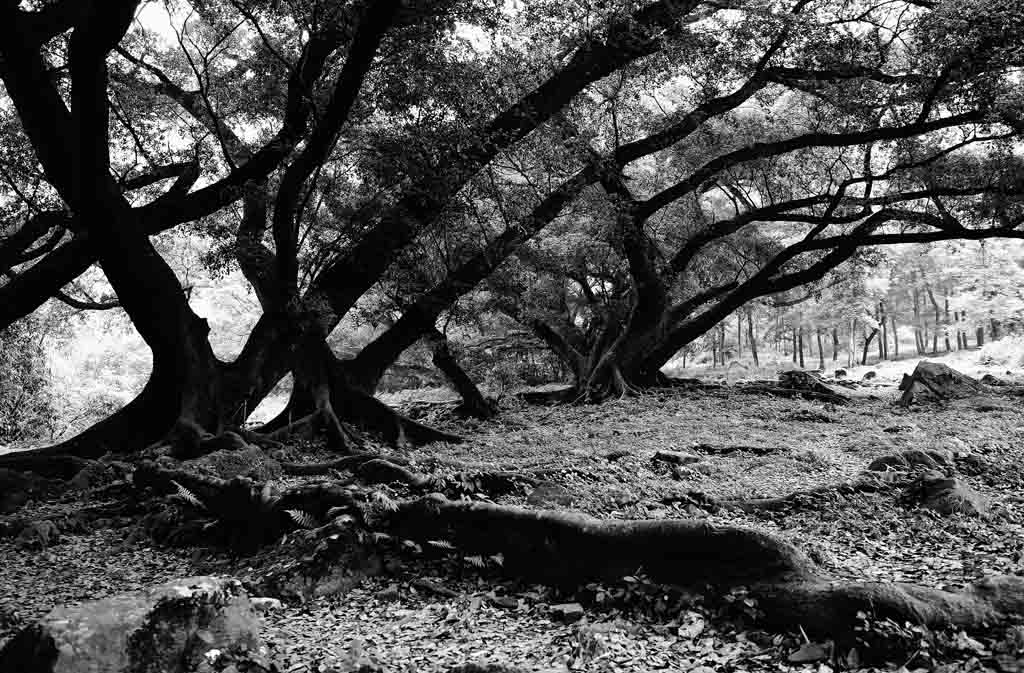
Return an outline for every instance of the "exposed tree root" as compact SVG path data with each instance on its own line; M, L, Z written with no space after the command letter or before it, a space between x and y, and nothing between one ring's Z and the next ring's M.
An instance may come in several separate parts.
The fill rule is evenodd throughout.
M743 499L729 499L715 501L721 508L734 509L746 512L769 511L776 511L802 508L817 500L835 495L847 496L864 493L874 493L889 490L896 485L866 479L848 483L823 486L778 497Z
M301 463L283 462L282 466L286 474L297 476L306 476L329 475L336 471L351 470L368 461L382 458L397 465L403 465L407 463L404 459L392 456L384 457L378 454L368 453L358 453L353 455L340 458L335 460L317 463Z
M580 398L580 394L577 388L573 387L567 387L559 389L546 391L528 391L517 394L518 398L529 404L541 405L562 404L574 402Z
M784 628L802 627L806 632L841 638L848 636L859 622L858 613L938 627L976 628L1007 620L1024 611L1024 577L992 577L961 592L948 592L908 584L835 581L825 576L800 549L781 539L756 530L728 526L718 527L697 520L600 520L574 513L541 511L447 498L437 493L401 504L382 521L394 535L418 540L447 539L464 552L504 555L506 570L534 581L574 586L593 580L615 580L641 570L654 581L691 586L747 587L768 624ZM180 485L195 495L207 509L252 540L269 540L296 525L295 509L321 520L342 511L358 512L367 492L333 483L296 487L279 494L247 479L220 480L144 463L135 472L135 483L172 494ZM445 486L442 482L379 458L346 462L366 482L400 481L417 490ZM759 509L781 507L831 492L851 493L882 489L881 482L866 481L765 500L724 502L720 505ZM501 491L533 478L513 473L489 473L478 475L459 474L454 479L476 479L471 485Z
M768 624L785 628L802 627L806 632L835 637L849 636L858 622L857 613L938 627L978 628L1009 620L1024 612L1024 577L993 577L956 593L907 584L835 581L823 576L808 557L790 543L758 531L732 527L717 527L685 520L602 521L581 515L507 507L478 502L450 501L434 496L403 505L391 519L393 529L401 535L418 539L441 537L475 553L503 553L508 571L549 583L577 585L591 580L615 580L641 569L654 581L700 587L709 584L726 587L744 584L756 598Z
M93 461L77 456L62 454L43 454L33 451L11 453L0 456L0 467L21 472L32 472L41 476L66 480L71 478L87 466L91 465Z

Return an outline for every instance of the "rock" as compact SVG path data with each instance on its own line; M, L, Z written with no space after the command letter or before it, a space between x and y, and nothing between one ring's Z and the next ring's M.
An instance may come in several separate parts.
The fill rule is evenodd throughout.
M928 400L945 400L975 396L984 391L983 386L976 380L948 367L944 364L925 360L918 363L911 376L904 376L899 388L903 393L899 403L904 406L908 406L915 401Z
M944 515L961 514L978 517L984 517L988 514L990 505L987 499L961 480L943 475L937 472L928 472L921 477L920 487L922 496L922 506Z
M868 371L862 376L862 381L868 381L877 378L877 373L874 371Z
M27 502L37 486L37 479L31 474L4 468L0 468L0 514L10 514L16 512Z
M578 603L567 603L563 604L550 605L549 613L552 618L559 621L568 622L574 622L582 619L585 613L583 607Z
M204 475L217 477L221 479L230 479L238 476L247 477L257 481L267 481L279 478L283 475L283 470L279 462L269 457L259 448L252 446L239 450L219 450L198 458L182 462L182 467L193 470Z
M60 533L57 527L52 521L47 520L31 521L22 529L14 541L19 547L26 548L34 548L45 549L54 544L58 543L60 539Z
M834 373L834 378L841 380L846 378L848 374L846 370L842 369L837 369Z
M551 482L543 482L533 489L527 498L527 504L540 507L545 507L557 505L567 506L572 504L573 499L571 493L564 487L558 484Z
M115 480L116 476L107 466L97 461L92 461L68 481L69 485L74 489L80 491L86 491L110 483Z
M270 597L254 597L249 600L253 607L257 612L262 613L282 609L283 605L281 601L278 599Z
M385 601L395 601L400 599L401 595L398 584L393 583L386 588L376 593L375 597L380 600Z
M210 650L251 649L258 645L259 621L239 581L212 577L192 577L138 592L55 609L38 622L22 630L0 652L5 670L38 673L62 671L81 673L182 673L196 669Z
M911 424L897 424L883 428L883 432L891 434L899 433L912 432L919 430L918 426Z
M790 663L802 664L815 662L827 659L831 656L831 648L830 644L813 643L804 643L798 650L790 654L787 658Z
M980 379L980 383L991 386L996 386L996 387L1008 385L1006 381L998 378L991 374L986 374Z
M519 599L511 596L496 596L489 599L493 605L506 609L518 609L519 605Z
M651 460L660 461L675 465L686 465L700 462L702 458L696 455L684 452L670 451L657 451Z

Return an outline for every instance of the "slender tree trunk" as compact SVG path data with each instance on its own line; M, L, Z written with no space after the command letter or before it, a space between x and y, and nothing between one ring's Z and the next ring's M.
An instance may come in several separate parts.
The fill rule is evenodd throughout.
M825 369L825 358L823 346L822 332L820 328L816 328L816 336L819 354L819 368L823 373Z
M990 321L991 332L992 340L998 340L1000 337L1000 328L999 323L996 319L992 318Z
M976 329L977 348L980 348L984 346L984 327L979 325Z
M895 316L891 316L890 320L892 328L893 348L893 359L899 359L899 339L897 325Z
M794 364L797 364L799 362L798 355L798 342L797 329L793 327L792 334L792 359Z
M759 367L759 360L757 346L757 341L755 333L753 309L749 309L747 313L747 323L748 341L750 348L753 361L755 367Z
M743 312L738 310L736 315L737 321L737 330L736 334L737 342L737 358L741 360L743 352L742 342L743 322Z
M801 369L805 368L804 351L804 337L803 339L804 328L800 327L798 331L798 338L799 360L799 365Z
M917 275L915 271L912 276L912 281L914 285L912 294L913 298L913 313L915 337L915 347L918 355L923 355L926 348L926 342L922 332L920 304L920 291L917 285Z
M867 361L869 345L871 341L875 336L878 332L878 328L872 328L870 334L867 335L864 342L863 354L861 364L866 366Z
M491 418L494 414L494 408L484 397L480 390L460 365L451 352L448 339L440 330L435 329L427 337L432 349L432 362L446 377L463 400L460 410L469 415L482 419Z
M849 343L848 354L848 360L847 367L853 367L855 363L856 344L857 320L855 317L850 319Z
M840 348L840 342L837 327L832 327L832 344L833 356L832 358L833 362L837 362Z
M952 350L949 335L949 331L951 327L950 320L949 301L948 294L944 296L944 303L946 327L944 338L946 351L951 352Z
M932 348L932 354L934 355L938 353L938 342L940 327L942 320L940 307L930 285L926 285L926 291L933 307L935 319L935 323L933 331Z
M878 302L877 317L880 327L880 332L878 344L879 352L879 362L883 361L887 359L887 335L886 318L884 304L881 300Z

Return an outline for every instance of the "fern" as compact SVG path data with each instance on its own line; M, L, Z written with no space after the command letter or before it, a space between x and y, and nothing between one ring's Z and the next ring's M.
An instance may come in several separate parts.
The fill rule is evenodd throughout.
M381 491L374 491L371 495L371 502L383 511L394 512L398 510L398 503Z
M465 561L471 565L478 568L485 568L485 562L482 556L476 555L478 556L469 556L465 557Z
M391 535L378 531L374 531L372 534L373 542L382 542L391 539Z
M307 512L295 509L287 509L285 511L294 522L300 527L308 529L314 529L319 527L319 523L315 517Z
M176 487L177 491L174 495L185 501L187 503L199 509L206 509L206 507L195 494L176 481L171 480L171 483Z
M440 549L451 550L455 548L449 541L443 540L428 540L427 544Z

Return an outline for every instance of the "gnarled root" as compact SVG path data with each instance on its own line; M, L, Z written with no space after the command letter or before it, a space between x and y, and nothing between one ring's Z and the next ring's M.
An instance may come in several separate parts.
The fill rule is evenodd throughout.
M473 553L503 553L507 570L544 582L575 585L592 580L616 580L641 568L655 581L701 587L706 584L748 587L768 624L789 629L799 624L806 632L841 638L850 635L858 622L857 613L938 627L977 628L1012 619L1013 615L1024 613L1024 577L992 577L956 593L908 584L836 581L823 576L806 554L784 540L755 530L732 527L718 527L686 520L604 521L577 514L506 507L480 502L451 501L432 496L402 505L390 520L393 531L412 539L444 538Z

